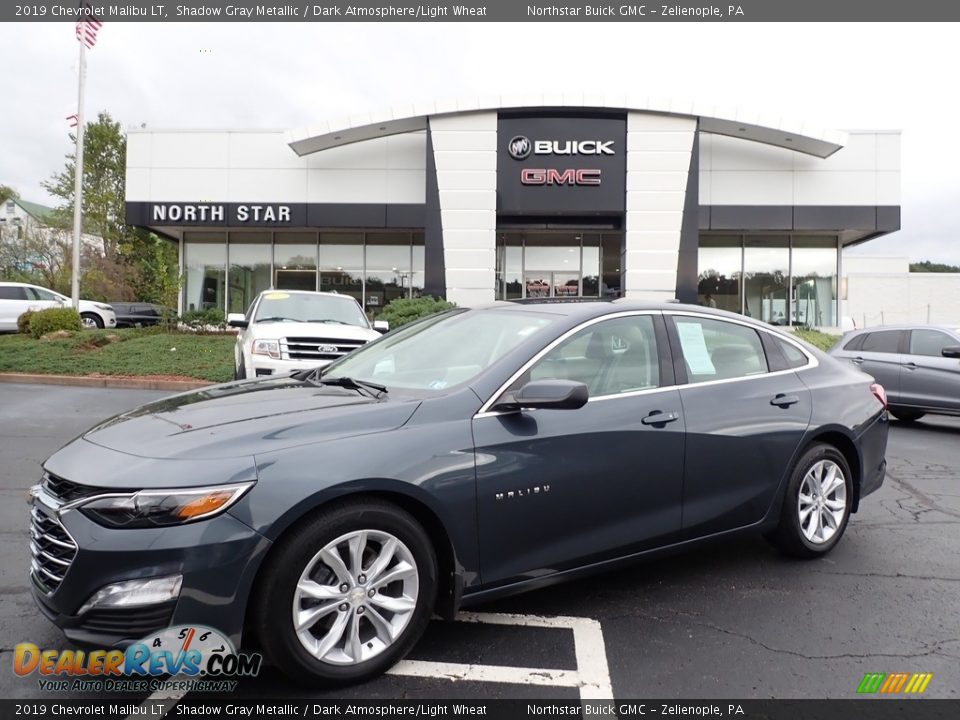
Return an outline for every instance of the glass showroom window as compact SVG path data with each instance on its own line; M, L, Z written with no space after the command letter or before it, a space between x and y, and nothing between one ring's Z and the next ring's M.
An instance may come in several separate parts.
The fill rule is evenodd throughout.
M366 235L365 311L375 315L394 299L409 297L412 278L411 236L409 232L371 232Z
M363 304L363 273L364 251L362 233L331 233L320 233L320 291L333 292L350 295Z
M744 314L774 325L789 325L788 289L790 254L788 236L746 236L744 251Z
M424 234L421 232L414 232L412 239L413 243L412 252L412 268L410 284L410 298L422 297L425 280L425 257Z
M500 234L498 238L496 253L496 281L495 298L502 300L517 299L523 297L522 279L523 275L523 256L522 237L518 234Z
M184 233L184 269L185 281L183 311L204 310L215 308L223 310L225 306L227 248L225 233Z
M582 269L581 294L585 297L598 297L600 290L600 234L583 234L582 239Z
M251 232L247 233L229 233L229 263L228 312L245 313L258 293L271 287L271 234L267 232Z
M837 282L838 250L836 237L812 237L794 236L792 242L792 320L794 325L817 327L835 327L839 325L837 314Z
M698 254L698 304L738 313L742 313L742 291L741 287L743 254L741 236L701 236Z
M318 255L317 232L277 232L274 236L274 287L278 289L313 291L317 289L317 259Z

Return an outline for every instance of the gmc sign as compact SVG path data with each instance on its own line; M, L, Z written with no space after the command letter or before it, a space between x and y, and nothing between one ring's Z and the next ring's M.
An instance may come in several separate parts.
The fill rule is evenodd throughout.
M601 184L601 169L575 169L571 168L560 170L553 168L542 169L524 168L521 172L521 182L525 185L564 185L597 186Z

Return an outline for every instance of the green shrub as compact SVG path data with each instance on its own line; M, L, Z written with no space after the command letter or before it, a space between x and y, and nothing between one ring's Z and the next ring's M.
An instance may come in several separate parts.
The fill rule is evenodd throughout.
M411 299L397 299L390 302L376 319L389 322L391 330L424 317L455 308L456 305L447 301L429 296Z
M18 332L22 334L30 334L30 323L32 316L37 312L33 310L27 310L18 317L17 324Z
M226 321L225 316L222 310L214 308L203 310L195 310L184 313L180 318L180 322L195 331L201 331L213 328L223 330L226 326Z
M82 323L79 313L71 308L51 308L35 312L31 317L29 322L30 332L34 338L38 339L48 333L61 330L78 331L82 329Z

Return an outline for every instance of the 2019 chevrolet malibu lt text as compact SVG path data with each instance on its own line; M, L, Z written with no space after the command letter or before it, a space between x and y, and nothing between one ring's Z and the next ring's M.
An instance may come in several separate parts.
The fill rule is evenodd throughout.
M120 645L170 624L197 623L216 627L236 643L257 641L272 662L297 679L335 683L364 679L386 670L412 649L434 612L447 617L469 604L550 584L708 538L759 531L788 554L820 557L835 547L861 500L883 483L888 425L883 390L866 375L766 325L725 312L684 305L619 300L576 303L500 303L481 309L451 311L402 327L321 369L226 384L163 399L99 424L49 458L32 499L32 589L41 610L75 640Z

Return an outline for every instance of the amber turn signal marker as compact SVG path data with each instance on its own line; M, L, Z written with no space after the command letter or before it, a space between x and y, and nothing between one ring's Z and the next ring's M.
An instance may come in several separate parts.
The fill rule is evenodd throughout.
M234 495L233 491L228 492L220 491L218 492L212 492L192 500L181 507L176 513L179 518L186 520L207 514L215 511L228 502Z

